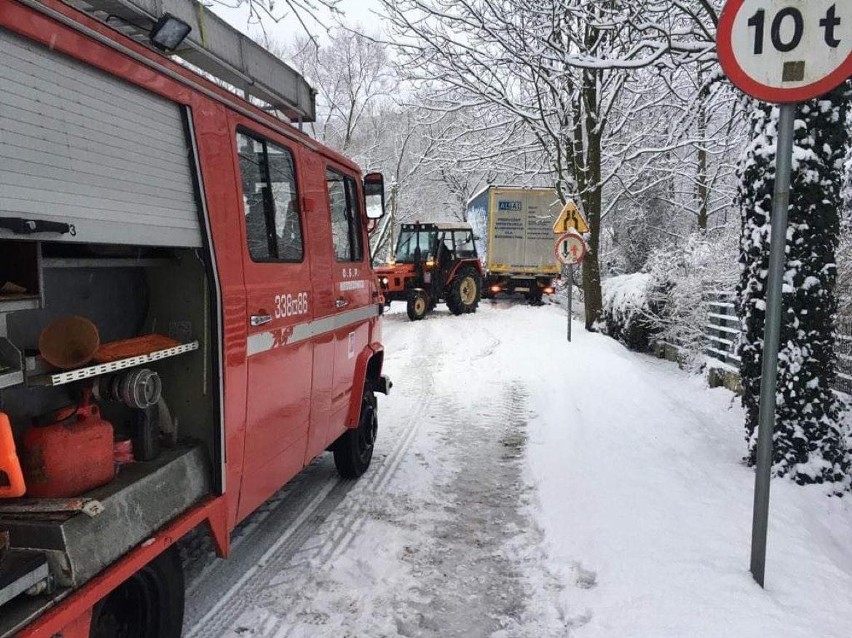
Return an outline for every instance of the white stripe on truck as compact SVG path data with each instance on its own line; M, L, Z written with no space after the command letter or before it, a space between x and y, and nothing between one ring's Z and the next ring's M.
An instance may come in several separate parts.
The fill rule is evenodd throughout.
M250 335L247 339L247 356L250 357L284 345L291 345L357 323L364 321L379 315L379 306L371 305L307 322L293 325L292 331L287 337L285 342L276 344L276 334L280 329Z

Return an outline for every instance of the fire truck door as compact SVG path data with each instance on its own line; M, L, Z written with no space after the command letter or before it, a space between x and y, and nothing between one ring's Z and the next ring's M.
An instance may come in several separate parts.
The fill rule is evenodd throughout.
M294 150L242 130L237 136L242 192L243 231L245 235L244 274L247 295L248 357L247 425L244 464L250 471L244 471L239 510L242 517L270 496L303 466L308 431L311 387L312 341L304 336L312 318L309 253L303 230L303 218L295 173Z
M372 300L372 272L369 265L369 246L366 241L362 220L362 207L358 181L333 167L326 170L326 180L332 231L333 254L332 275L335 292L335 302L338 328L335 332L335 357L332 402L332 427L344 426L352 394L357 356L368 346L369 334L369 319L377 314L377 307Z
M304 189L306 232L310 238L312 287L311 294L312 313L314 322L312 380L310 422L305 464L323 452L339 433L330 430L330 421L335 351L336 292L332 284L333 258L325 178L325 161L319 154L302 151L300 159L301 176Z

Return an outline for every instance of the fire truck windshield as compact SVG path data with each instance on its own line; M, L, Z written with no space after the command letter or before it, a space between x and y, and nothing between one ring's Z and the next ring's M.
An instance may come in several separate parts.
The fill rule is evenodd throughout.
M401 232L397 246L395 258L397 262L415 262L415 252L419 244L421 259L425 260L433 257L433 249L436 235L435 231L415 231L405 230Z

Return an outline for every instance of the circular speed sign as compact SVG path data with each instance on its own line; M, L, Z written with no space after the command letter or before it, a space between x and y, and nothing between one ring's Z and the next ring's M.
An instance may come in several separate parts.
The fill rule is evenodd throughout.
M763 101L779 103L801 102L828 93L852 74L852 0L728 0L722 12L718 26L717 45L720 62L729 79L744 92Z
M582 262L585 256L587 249L585 241L579 233L571 231L562 235L556 240L555 249L555 253L558 260L564 265L569 265L578 264Z

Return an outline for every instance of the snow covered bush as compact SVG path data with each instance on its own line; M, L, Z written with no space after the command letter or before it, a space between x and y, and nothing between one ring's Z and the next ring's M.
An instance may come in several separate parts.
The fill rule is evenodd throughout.
M635 273L608 278L603 283L602 287L603 301L603 332L625 344L629 349L643 352L649 348L654 332L654 324L651 319L658 311L654 300L659 297L653 275L649 273Z
M723 225L712 232L699 231L687 236L679 246L660 247L650 252L645 265L645 272L611 277L603 285L605 332L636 350L646 350L652 341L664 342L677 347L688 368L699 369L704 364L705 326L707 319L706 295L708 291L732 292L735 288L738 274L737 259L737 235L735 229Z
M649 319L658 340L677 347L686 366L692 369L700 369L705 363L704 349L706 342L704 327L708 320L706 300L707 292L734 292L738 276L737 257L737 236L735 230L727 226L722 226L711 232L696 232L690 235L682 245L674 248L664 248L651 252L646 265L655 283L651 304L656 311Z
M843 185L841 193L842 206L840 239L836 254L838 272L837 282L838 309L840 317L852 317L852 144L850 144L847 151L843 169ZM852 130L852 108L847 115L847 130Z
M800 484L830 482L848 486L849 460L840 419L840 405L831 388L835 375L835 356L833 346L834 317L837 305L834 289L837 275L835 260L842 203L843 162L849 142L849 131L844 125L850 105L850 83L826 96L800 105L797 112L784 285L778 376L776 426L774 435L773 470L776 475L788 475ZM739 349L750 464L755 462L770 230L769 220L773 195L778 108L754 103L751 118L752 139L740 168L741 182L738 196L742 214L741 245L742 273L737 291L744 331Z

